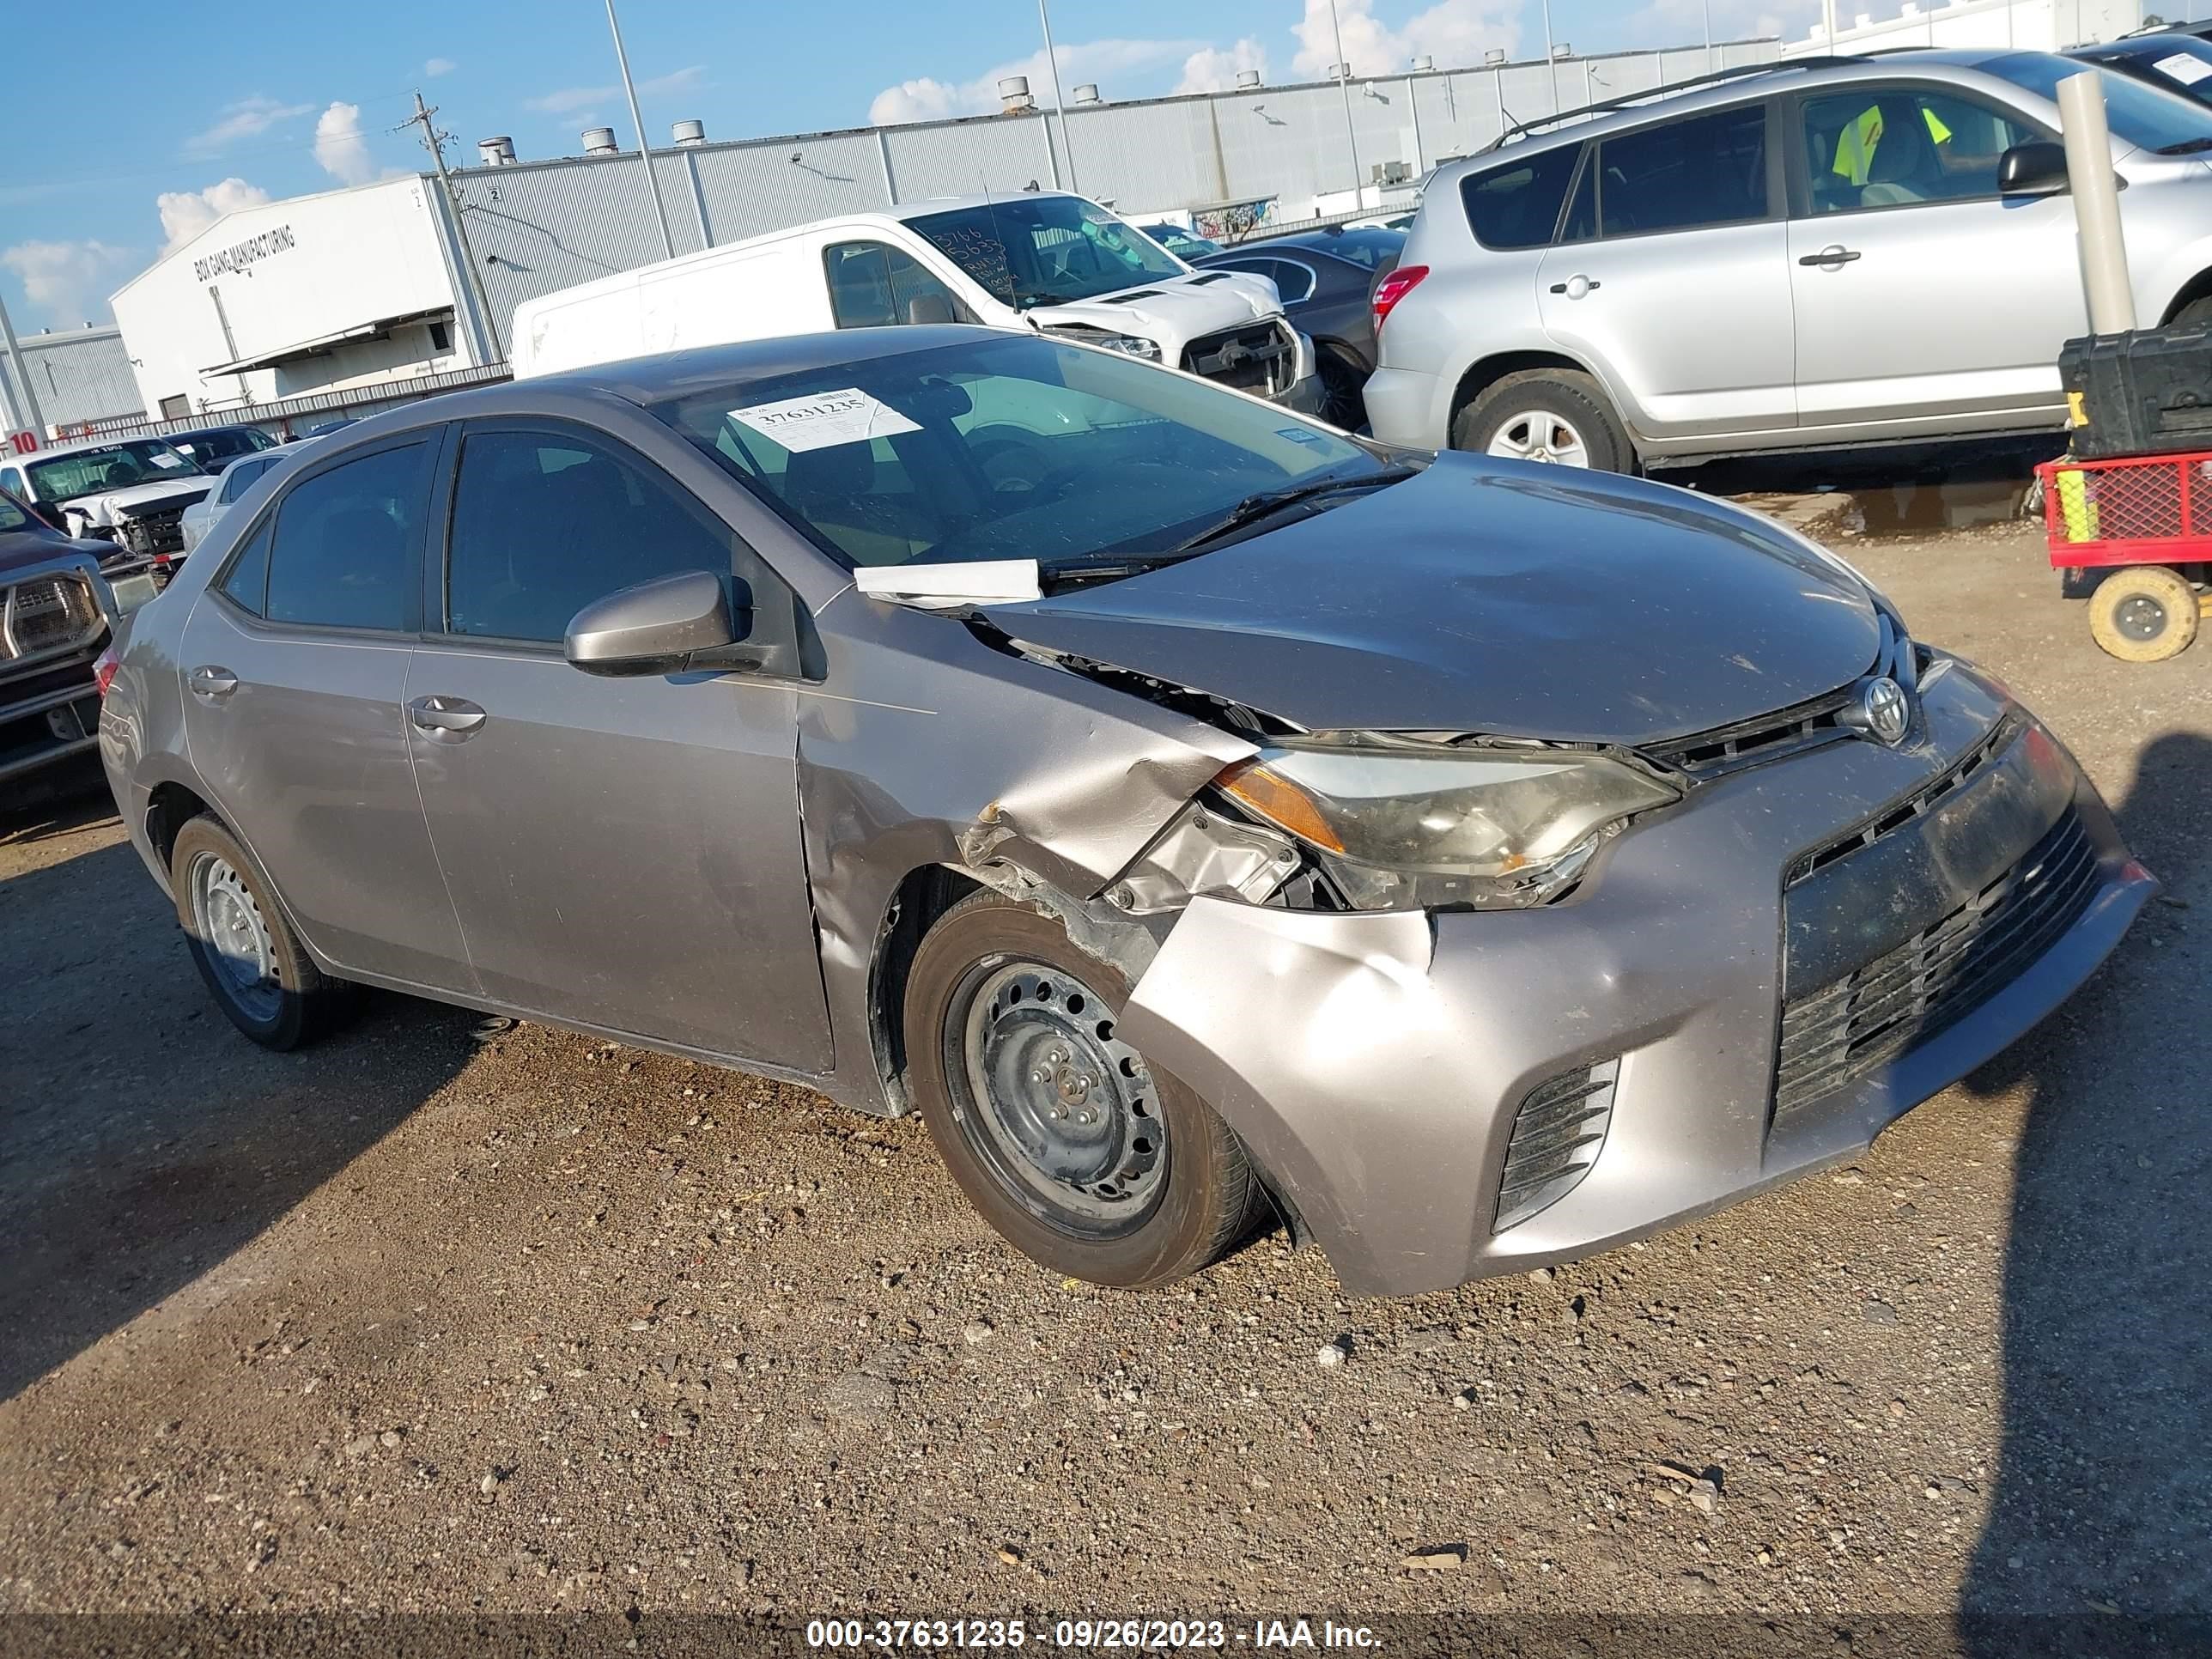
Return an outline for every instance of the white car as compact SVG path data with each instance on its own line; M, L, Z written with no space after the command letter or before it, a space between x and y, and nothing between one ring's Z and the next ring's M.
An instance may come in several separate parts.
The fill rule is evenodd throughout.
M183 552L188 554L198 547L230 506L242 497L258 480L313 441L303 438L241 456L222 467L215 487L204 498L185 508L180 522Z
M177 553L182 545L179 521L185 510L210 493L215 482L164 439L140 437L77 443L7 458L0 468L0 487L25 502L59 514L66 533L77 538L110 541L141 557Z
M849 328L963 322L1060 337L1157 362L1310 412L1322 398L1311 343L1289 323L1273 282L1251 273L1194 270L1127 222L1088 199L1059 191L1024 191L1008 196L930 200L829 219L679 257L526 301L514 312L513 366L517 379L700 346Z

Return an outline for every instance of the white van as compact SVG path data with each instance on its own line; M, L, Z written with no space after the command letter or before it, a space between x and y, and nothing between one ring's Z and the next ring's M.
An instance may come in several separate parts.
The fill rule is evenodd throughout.
M1085 198L1057 192L1025 192L1008 197L939 199L830 219L679 257L527 301L514 314L512 368L519 378L707 344L844 328L959 321L1045 333L1163 362L1310 412L1322 404L1312 343L1287 321L1273 283L1255 274L1194 270L1128 223Z

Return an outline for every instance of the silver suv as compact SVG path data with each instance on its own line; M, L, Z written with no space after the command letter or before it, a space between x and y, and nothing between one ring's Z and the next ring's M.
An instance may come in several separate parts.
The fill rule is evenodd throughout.
M2039 52L1920 51L1871 58L1822 58L1723 76L1664 101L1606 106L1559 131L1510 130L1500 147L1440 171L1431 182L1399 267L1376 290L1380 364L1364 394L1379 440L1622 471L1732 453L2053 428L2065 419L2056 359L2063 341L2087 332L2054 88L2084 64ZM2143 324L2212 317L2212 111L2153 86L2103 71L2136 308Z

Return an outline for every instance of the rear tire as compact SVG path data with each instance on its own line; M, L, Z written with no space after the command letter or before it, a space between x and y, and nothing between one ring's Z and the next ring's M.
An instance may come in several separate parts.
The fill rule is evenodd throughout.
M1589 375L1573 370L1547 369L1509 374L1486 390L1455 417L1450 436L1454 449L1631 475L1638 470L1638 457L1629 436L1598 383Z
M1162 1285L1204 1267L1237 1242L1255 1214L1261 1189L1239 1140L1189 1088L1153 1067L1114 1033L1131 988L1118 969L1078 949L1054 918L992 890L973 894L944 915L920 945L909 972L904 1013L909 1090L953 1177L986 1221L1024 1253L1051 1271L1111 1288Z
M2108 574L2088 598L2091 635L2106 653L2124 661L2144 663L2163 660L2179 654L2195 640L2199 626L2199 602L2192 585L2179 572L2161 565L2124 568Z
M215 818L203 815L191 819L179 830L171 855L171 887L195 964L224 1014L250 1039L272 1050L289 1051L310 1043L336 1029L354 1012L357 988L324 975L311 959L276 900L272 887L240 842Z

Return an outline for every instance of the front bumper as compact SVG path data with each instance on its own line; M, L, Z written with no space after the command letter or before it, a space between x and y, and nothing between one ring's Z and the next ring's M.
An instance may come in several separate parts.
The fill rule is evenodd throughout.
M1919 739L1898 750L1851 739L1711 782L1612 843L1577 897L1532 911L1326 915L1196 899L1179 919L1124 1012L1126 1036L1209 1100L1245 1140L1354 1294L1410 1294L1587 1255L1705 1213L1862 1152L1883 1127L2000 1051L2063 1001L2113 948L2156 884L2124 851L2106 807L2061 746L2033 721L1942 803L1784 893L1785 876L1803 854L1926 787L1990 736L2012 708L2000 690L1960 664L1927 687ZM1972 906L2072 812L2095 862L2059 931L2004 963L1969 1012L1915 1044L1778 1112L1776 1083L1781 1007L1817 988L1784 982L1870 961ZM1604 1139L1580 1183L1526 1219L1493 1232L1516 1115L1535 1089L1592 1066L1613 1080Z

